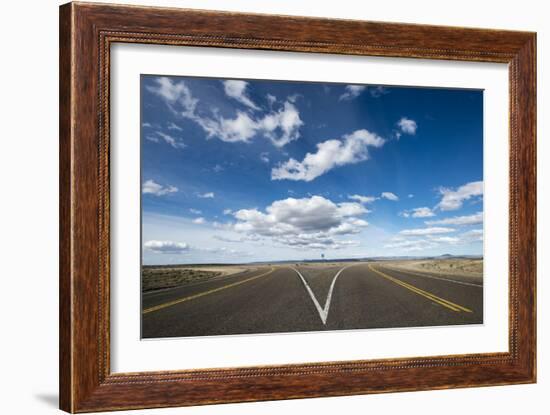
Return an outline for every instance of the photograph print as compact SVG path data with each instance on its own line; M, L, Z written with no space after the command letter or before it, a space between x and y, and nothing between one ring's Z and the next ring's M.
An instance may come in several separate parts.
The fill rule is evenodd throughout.
M468 325L483 323L483 90L243 79L229 79L152 75L141 75L141 334L143 339L181 337Z

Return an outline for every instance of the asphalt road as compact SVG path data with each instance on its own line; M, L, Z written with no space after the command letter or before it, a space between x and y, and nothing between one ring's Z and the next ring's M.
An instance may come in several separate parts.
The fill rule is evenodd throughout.
M453 325L483 323L483 287L481 281L466 280L451 276L435 276L431 274L400 271L380 263L354 263L349 265L333 266L328 265L256 267L239 274L182 287L146 293L142 294L142 338L150 338L284 332Z

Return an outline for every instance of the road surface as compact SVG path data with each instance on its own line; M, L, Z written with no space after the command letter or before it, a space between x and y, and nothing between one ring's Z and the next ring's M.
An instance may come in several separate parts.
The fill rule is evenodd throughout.
M476 324L483 323L483 281L464 280L457 277L397 270L380 262L332 265L319 265L257 267L238 274L177 288L142 293L142 337L147 338L308 331Z

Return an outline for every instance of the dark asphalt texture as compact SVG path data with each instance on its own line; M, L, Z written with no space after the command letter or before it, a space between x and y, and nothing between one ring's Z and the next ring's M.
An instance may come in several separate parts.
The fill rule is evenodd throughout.
M201 283L165 290L142 294L142 310L160 306L153 310L142 314L142 338L177 337L338 330L476 324L483 324L483 289L481 280L465 283L463 279L451 276L436 277L421 273L409 273L390 268L381 263L362 263L349 266L301 266L296 268L303 276L321 307L324 308L332 282L338 271L345 267L334 285L325 325L306 287L293 267L276 266L272 272L254 279L250 278L269 272L272 267L258 267L245 272ZM423 295L419 292L459 305L473 312L455 311ZM203 293L201 296L176 303L174 302ZM375 272L373 268L391 278L387 278Z

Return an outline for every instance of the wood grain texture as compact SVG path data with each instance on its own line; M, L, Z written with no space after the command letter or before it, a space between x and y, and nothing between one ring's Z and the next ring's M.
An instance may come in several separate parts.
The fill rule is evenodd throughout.
M536 374L535 292L536 252L536 37L534 33L371 22L228 13L159 8L71 3L60 8L60 407L69 412L79 412L342 395L535 382ZM279 366L172 371L122 374L110 372L109 313L109 268L110 258L109 235L109 91L110 45L117 42L160 44L291 51L509 63L510 72L510 313L509 352L421 358L312 363Z

